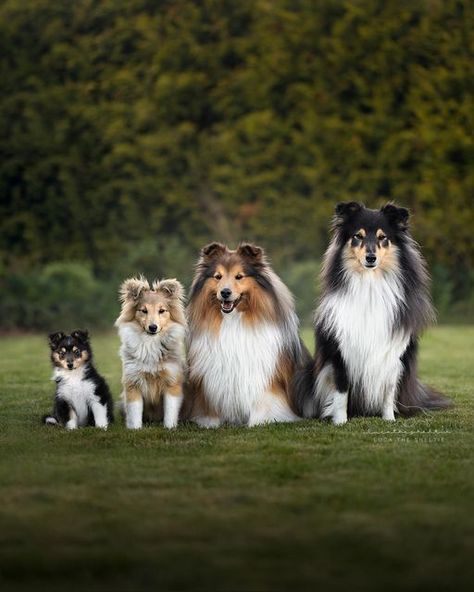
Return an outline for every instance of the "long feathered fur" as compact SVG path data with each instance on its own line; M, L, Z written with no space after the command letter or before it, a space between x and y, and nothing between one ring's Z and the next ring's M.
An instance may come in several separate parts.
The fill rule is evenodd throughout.
M262 249L251 244L241 244L235 252L218 243L213 243L202 249L197 265L187 310L189 328L188 361L190 382L194 403L190 416L203 426L209 427L224 422L251 425L273 421L293 421L298 418L294 411L294 403L300 383L296 379L297 370L310 358L298 335L298 322L291 293L272 269ZM240 295L239 306L229 314L224 314L221 310L213 278L220 265L227 270L235 267L243 270L247 287Z
M333 236L325 255L322 273L322 296L315 315L316 356L313 364L308 365L301 379L307 386L312 384L311 394L299 402L300 411L307 417L331 417L335 423L344 423L344 405L349 416L362 415L381 415L387 419L393 419L393 410L402 415L411 415L424 410L445 408L451 404L445 397L420 382L417 376L417 350L420 333L434 321L435 317L429 294L429 278L423 258L409 231L407 210L388 203L380 211L368 210L361 204L352 202L337 205L332 228ZM386 265L376 270L364 270L350 259L350 246L359 228L384 229L388 237ZM390 402L390 391L394 392L394 401Z

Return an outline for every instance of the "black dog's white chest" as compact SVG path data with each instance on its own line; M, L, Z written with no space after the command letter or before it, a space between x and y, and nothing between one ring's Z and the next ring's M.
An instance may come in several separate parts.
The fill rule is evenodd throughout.
M95 393L96 388L94 382L89 379L85 379L83 373L77 373L74 372L58 374L55 378L57 385L57 392L56 396L65 400L73 407L77 415L79 425L85 425L87 421L89 409L92 403L99 400Z

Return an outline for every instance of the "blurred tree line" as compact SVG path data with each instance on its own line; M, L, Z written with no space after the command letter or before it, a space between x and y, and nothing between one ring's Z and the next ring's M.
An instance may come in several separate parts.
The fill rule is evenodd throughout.
M445 318L472 319L473 191L473 2L458 0L238 0L3 0L0 5L0 326L4 328L52 328L82 324L109 325L117 313L116 288L125 275L142 272L155 276L176 276L188 284L198 249L209 240L218 239L233 244L244 238L265 245L276 268L296 294L303 321L308 322L316 293L315 277L328 239L328 222L337 200L360 200L373 208L390 199L412 208L414 233L431 264L436 304Z

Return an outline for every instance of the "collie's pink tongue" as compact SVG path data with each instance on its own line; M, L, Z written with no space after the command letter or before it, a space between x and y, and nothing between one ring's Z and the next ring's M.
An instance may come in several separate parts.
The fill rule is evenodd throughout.
M234 303L232 302L222 302L221 307L223 312L228 313L232 311L233 309Z

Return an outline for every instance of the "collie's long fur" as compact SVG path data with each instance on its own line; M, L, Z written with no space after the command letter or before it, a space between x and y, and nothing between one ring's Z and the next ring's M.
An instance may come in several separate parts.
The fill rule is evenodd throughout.
M191 419L204 427L215 427L223 423L251 426L271 422L298 420L294 404L297 385L295 374L310 358L298 335L298 322L291 293L271 268L262 249L250 244L242 244L234 251L219 243L213 243L202 249L193 281L187 313L189 328L188 359L190 384L193 400Z
M183 302L184 295L182 286L175 278L154 282L151 287L147 280L142 277L128 279L121 285L120 296L122 304L121 313L116 322L121 340L120 354L123 365L123 373L122 377L123 391L122 395L127 427L134 429L141 428L143 420L162 419L165 427L170 428L177 426L179 413L183 398L183 382L185 371L184 341L186 325Z
M450 404L446 399L420 382L417 377L417 349L420 332L435 319L429 295L428 277L423 259L417 245L411 237L408 226L409 211L389 203L376 212L354 202L338 204L333 224L333 237L325 256L322 274L323 291L321 300L315 316L316 360L308 375L313 386L311 396L299 401L301 410L305 417L331 418L335 424L346 423L348 415L381 415L384 419L394 421L395 413L410 415L423 410L443 408Z

